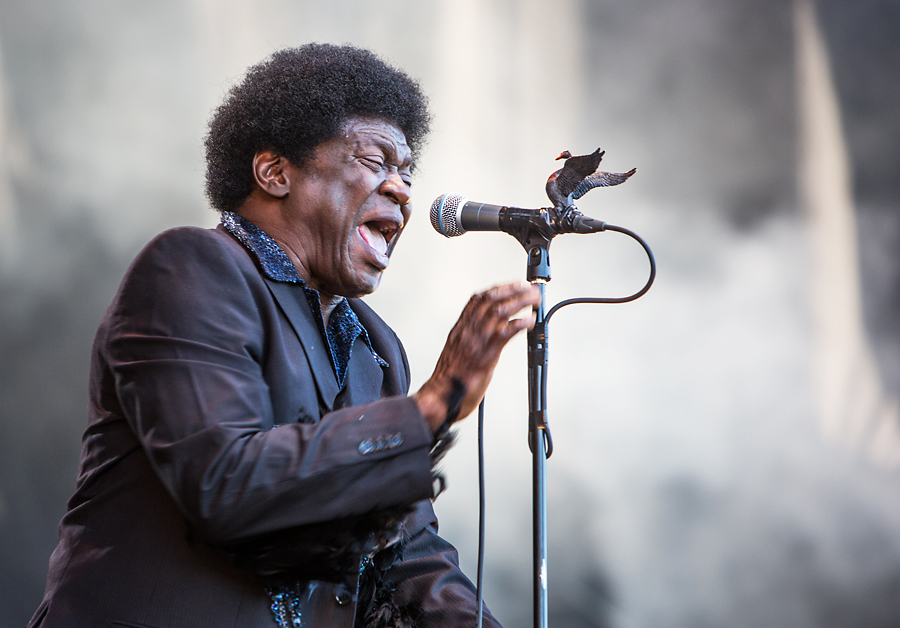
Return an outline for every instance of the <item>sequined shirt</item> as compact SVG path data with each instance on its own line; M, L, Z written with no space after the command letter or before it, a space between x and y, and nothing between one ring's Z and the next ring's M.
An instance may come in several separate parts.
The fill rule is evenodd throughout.
M291 260L275 240L261 229L241 216L231 212L223 212L221 219L222 225L242 244L246 247L257 260L264 274L274 281L300 284L302 288L319 329L326 341L339 388L343 388L355 340L361 335L376 361L383 367L389 367L388 363L375 352L368 335L346 298L342 298L331 313L327 327L324 321L319 292L309 287L300 276Z

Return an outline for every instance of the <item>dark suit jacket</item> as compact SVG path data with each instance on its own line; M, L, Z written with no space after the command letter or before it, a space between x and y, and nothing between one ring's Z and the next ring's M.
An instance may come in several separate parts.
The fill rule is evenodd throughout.
M416 502L415 511L405 521L404 559L387 573L399 603L421 603L426 626L474 625L474 590L459 569L455 550L439 537L429 498L432 493L431 434L414 401L408 397L409 371L405 354L395 333L361 301L350 300L376 351L391 367L379 366L361 335L354 346L345 388L340 392L324 341L300 286L266 278L249 252L221 226L217 229L181 228L165 232L150 243L133 262L99 328L92 355L89 423L85 433L77 487L60 526L59 543L51 558L46 595L29 626L254 627L275 625L263 578L233 565L219 549L299 526L322 523ZM313 582L303 607L305 626L351 627L355 603L338 604L333 583ZM304 559L302 543L286 549L301 563Z

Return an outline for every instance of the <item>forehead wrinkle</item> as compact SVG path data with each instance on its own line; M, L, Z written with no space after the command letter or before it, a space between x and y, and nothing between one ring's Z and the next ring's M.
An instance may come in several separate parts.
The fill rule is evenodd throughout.
M376 137L375 142L385 153L391 161L393 161L398 167L411 166L411 154L405 141L401 144L393 141L388 142ZM405 157L401 158L401 152ZM402 151L401 148L407 149Z
M400 129L389 123L378 121L361 120L357 119L349 122L345 128L345 136L351 139L355 150L364 150L365 145L370 144L378 148L391 161L399 167L411 167L412 161L411 152L406 141L405 136Z

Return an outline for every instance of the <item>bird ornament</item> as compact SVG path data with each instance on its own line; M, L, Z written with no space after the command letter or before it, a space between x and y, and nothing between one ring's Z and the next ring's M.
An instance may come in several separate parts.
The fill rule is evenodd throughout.
M573 202L581 197L593 188L619 185L636 173L636 167L625 173L611 173L596 170L606 152L599 148L590 154L574 156L567 150L562 152L556 159L565 159L564 167L550 175L545 188L549 198L556 208L563 210L573 206Z

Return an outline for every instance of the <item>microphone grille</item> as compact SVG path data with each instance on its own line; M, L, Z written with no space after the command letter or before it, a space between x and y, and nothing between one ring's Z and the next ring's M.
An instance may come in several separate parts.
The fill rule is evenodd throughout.
M436 231L447 237L452 237L461 235L466 232L462 227L459 216L462 206L466 203L468 199L461 195L453 193L449 193L436 198L432 204L430 212L430 217L432 225Z

